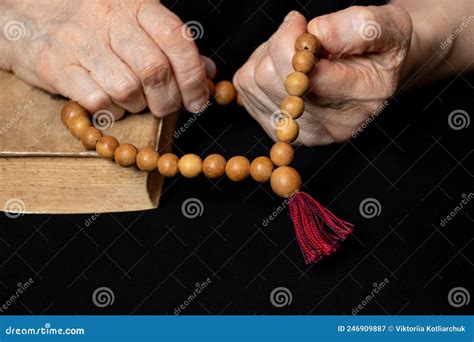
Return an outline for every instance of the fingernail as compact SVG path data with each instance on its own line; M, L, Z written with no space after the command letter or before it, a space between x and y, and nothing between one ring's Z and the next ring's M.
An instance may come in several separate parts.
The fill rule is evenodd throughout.
M312 28L314 32L312 32L315 36L321 40L325 40L326 39L329 27L328 26L328 22L325 16L322 16L316 19L315 23L316 23Z
M197 100L197 101L192 102L189 107L189 110L194 113L200 112L204 111L207 106L208 101Z
M286 16L283 21L285 23L291 22L299 13L298 11L294 10L292 11L286 15Z

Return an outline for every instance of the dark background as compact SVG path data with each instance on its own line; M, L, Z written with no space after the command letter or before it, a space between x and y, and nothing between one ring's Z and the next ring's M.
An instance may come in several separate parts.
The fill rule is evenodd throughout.
M448 292L455 287L464 287L472 294L473 203L468 205L443 227L439 224L462 200L462 195L474 192L473 124L462 130L453 130L448 124L448 115L458 108L473 114L473 76L460 73L455 78L403 95L395 94L385 112L356 139L341 145L312 148L298 148L295 163L305 182L305 189L339 216L355 224L355 230L337 254L313 266L305 266L286 210L265 228L261 223L283 203L272 194L267 185L257 187L251 180L236 185L225 179L215 182L203 178L188 180L181 177L166 182L160 208L152 211L101 215L91 227L84 227L84 221L91 215L26 215L13 220L1 215L0 238L0 306L17 290L17 283L24 283L31 277L35 282L5 313L13 314L172 314L193 292L196 284L209 278L212 282L182 313L191 314L348 314L370 294L374 284L388 279L388 284L361 310L360 314L472 314L472 304L456 308L448 303ZM229 79L255 48L267 39L291 9L298 9L309 18L351 5L344 1L209 1L167 2L185 21L196 20L202 23L206 33L198 42L202 53L212 57L218 65L218 79ZM213 105L175 143L176 154L195 152L202 156L216 152L228 157L242 153L250 159L267 154L272 143L253 119L241 108L234 104L224 108ZM110 288L116 297L114 303L104 308L97 308L92 301L93 290L103 286ZM194 219L184 218L180 205L189 198L198 198L204 206L202 215ZM285 287L292 293L292 303L280 309L271 304L270 292L277 287ZM358 205L366 198L375 198L381 205L379 216L364 219Z

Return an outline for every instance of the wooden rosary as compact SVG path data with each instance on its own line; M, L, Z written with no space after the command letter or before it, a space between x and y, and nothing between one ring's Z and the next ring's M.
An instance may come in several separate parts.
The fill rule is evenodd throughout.
M299 126L296 120L304 113L305 105L302 96L309 90L310 82L307 75L316 63L320 48L319 42L315 36L305 32L295 41L295 53L292 60L293 70L285 79L284 86L289 95L282 100L275 124L275 133L278 140L271 149L269 157L263 156L257 157L251 163L245 156L235 156L226 161L224 157L218 154L211 154L202 161L198 155L187 154L179 158L174 154L167 153L160 156L153 148L148 147L139 151L133 144L121 143L114 137L105 135L93 125L86 110L76 102L71 101L66 104L61 113L61 119L73 136L81 140L86 149L95 150L101 158L113 160L122 167L129 167L135 165L142 171L149 172L156 170L164 177L174 177L179 173L187 178L194 178L201 174L211 179L219 178L225 174L231 181L240 182L249 176L259 183L263 183L269 180L273 192L280 197L287 198L289 202L290 214L294 224L297 237L306 263L314 263L337 250L340 241L344 240L352 231L352 225L338 218L307 194L301 191L301 178L298 172L290 166L294 156L294 150L290 144L295 141L299 133ZM216 84L208 80L209 89L218 104L227 105L236 100L241 105L240 99L232 83L228 81L222 81Z

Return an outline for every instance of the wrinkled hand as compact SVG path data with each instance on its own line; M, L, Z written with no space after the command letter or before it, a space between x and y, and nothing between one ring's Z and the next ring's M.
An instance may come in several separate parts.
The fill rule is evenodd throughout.
M208 100L208 92L204 58L200 56L190 31L185 28L179 18L155 0L87 0L81 1L69 0L27 1L9 3L2 20L7 25L17 23L17 28L5 26L10 51L13 55L6 66L28 82L52 93L58 93L77 101L92 112L105 109L111 110L118 119L123 113L123 108L131 112L139 112L148 106L155 115L162 116L174 112L183 104L190 111L199 110ZM8 38L9 33L16 36Z
M410 46L412 27L411 18L405 10L391 5L377 7L351 7L341 11L315 18L308 23L302 15L297 12L291 12L267 43L261 45L234 76L234 82L246 108L275 141L274 126L271 119L273 113L279 110L279 104L287 94L283 85L284 78L292 71L292 58L294 54L294 42L303 32L310 32L320 40L323 52L323 56L308 75L311 83L310 89L305 96L306 110L298 120L300 131L299 137L296 143L313 146L343 141L350 138L353 132L385 102L396 91L400 78L400 73Z

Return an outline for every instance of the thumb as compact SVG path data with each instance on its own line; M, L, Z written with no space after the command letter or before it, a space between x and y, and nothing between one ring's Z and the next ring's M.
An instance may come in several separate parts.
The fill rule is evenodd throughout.
M304 16L300 13L296 11L291 11L286 17L278 29L269 40L269 53L277 71L277 72L283 80L289 73L293 71L291 62L294 54L294 44L296 40L302 33L306 32L307 26L307 22Z
M366 52L382 52L390 49L398 42L396 33L398 32L396 25L391 21L392 9L386 8L391 6L371 6L367 7L361 6L354 6L337 12L315 18L308 23L308 31L316 36L319 40L324 50L330 54L362 54Z

